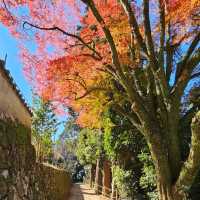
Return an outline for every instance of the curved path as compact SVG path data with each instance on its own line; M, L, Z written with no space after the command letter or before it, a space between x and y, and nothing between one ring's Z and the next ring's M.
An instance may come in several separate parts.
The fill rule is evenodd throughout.
M107 200L107 199L99 195L96 195L94 191L87 185L81 184L74 184L71 190L71 194L69 200Z

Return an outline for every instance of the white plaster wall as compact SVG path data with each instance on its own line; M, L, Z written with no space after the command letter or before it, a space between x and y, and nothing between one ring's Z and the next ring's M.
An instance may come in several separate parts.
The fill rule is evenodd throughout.
M13 119L16 119L24 125L28 127L32 126L31 125L31 118L30 114L27 110L23 104L20 100L11 84L10 84L2 70L1 68L0 70L0 115L5 115Z

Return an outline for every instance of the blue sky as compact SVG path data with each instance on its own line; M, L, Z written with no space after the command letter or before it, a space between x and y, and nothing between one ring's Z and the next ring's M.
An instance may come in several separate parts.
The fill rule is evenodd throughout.
M32 100L31 87L29 83L26 79L23 73L23 67L19 57L19 50L16 39L12 37L8 30L1 24L0 25L0 59L4 60L7 53L6 68L10 71L11 75L16 83L28 105L32 106ZM62 132L63 128L63 124L61 124L58 131L57 136ZM59 120L62 121L66 120L66 117L59 117Z
M7 53L6 69L7 68L10 72L11 74L18 86L25 99L30 106L31 104L31 88L29 84L25 78L23 74L22 67L18 54L19 54L18 48L16 40L12 37L8 31L4 26L0 24L0 59L4 60L4 59Z

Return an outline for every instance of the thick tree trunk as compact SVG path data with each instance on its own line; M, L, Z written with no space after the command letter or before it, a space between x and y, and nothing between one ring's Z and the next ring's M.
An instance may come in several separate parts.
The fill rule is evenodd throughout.
M162 175L159 177L158 178L157 182L158 192L159 200L187 200L184 193L181 194L177 193L174 192L173 186L170 182L169 184L166 180L165 181Z
M175 192L174 187L170 184L166 185L165 180L164 182L160 180L159 182L158 180L158 192L159 200L186 200L188 199L186 193L182 191L179 193Z
M159 199L162 200L187 200L187 192L191 187L196 176L199 171L200 167L200 114L200 110L194 117L192 121L191 128L192 132L190 153L188 157L182 166L178 173L178 177L173 177L174 173L171 173L170 165L170 161L168 158L164 142L163 144L158 136L157 141L155 144L153 141L149 144L150 150L154 159L154 163L156 168L157 176L157 180ZM149 138L152 139L155 141L155 138Z
M155 127L150 127L152 128L147 131L149 131L147 135L150 136L146 139L148 139L148 144L154 164L157 175L157 185L159 200L178 200L173 198L172 189L172 176L171 171L167 145L166 141L163 140L162 135L160 132L159 128Z
M171 185L166 185L166 183L165 182L159 181L158 184L158 192L159 200L187 200L186 195L184 194L180 194L174 193L173 188L173 186Z
M170 177L167 176L160 171L157 171L157 185L159 200L186 200L186 196L184 192L180 193L179 193L174 190L174 186L172 182Z
M175 200L173 197L171 186L170 184L166 184L165 181L160 180L159 179L157 184L158 184L157 188L158 186L158 192L159 200ZM161 179L163 178L161 177L160 177Z

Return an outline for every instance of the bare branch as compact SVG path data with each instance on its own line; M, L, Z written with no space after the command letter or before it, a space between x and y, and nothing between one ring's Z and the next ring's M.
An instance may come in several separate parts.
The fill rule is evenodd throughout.
M171 27L170 20L167 27L167 38L168 36L166 43L165 52L166 50L166 78L168 85L169 83L170 78L173 68L173 61L175 53L178 48L187 37L186 35L185 35L179 39L180 40L173 44L172 45L171 38L172 40Z
M177 65L177 69L175 83L177 82L179 78L182 74L182 73L187 66L187 62L188 62L190 57L191 57L200 41L200 33L199 31L193 40L186 53L186 54L181 62Z
M66 47L65 50L69 50L68 49L80 46L81 47L85 47L83 43L76 43L72 45L69 45L69 47ZM89 41L91 42L87 42L88 46L89 45L94 41Z
M98 52L93 48L86 42L80 37L77 35L67 32L60 28L56 26L50 27L41 27L37 25L35 25L26 21L26 22L23 23L23 27L25 28L25 25L29 25L30 26L41 30L54 31L58 31L62 33L67 36L77 39L79 41L90 50L94 53L95 56L96 54L99 60L103 59L102 58L99 52Z
M192 73L196 66L199 64L200 60L200 47L193 56L187 61L187 65L186 66L181 74L181 75L177 81L177 82L174 86L171 91L171 93L175 93L175 96L179 98L181 97L183 93L185 88L190 80L191 76Z
M198 73L193 73L195 74L191 75L190 79L192 79L200 77L200 72L196 72Z
M104 91L109 90L107 88L95 87L90 87L92 88L88 88L84 94L78 97L75 97L75 100L79 100L87 96L93 92L96 91Z
M154 47L154 43L152 38L151 29L150 21L149 10L149 0L144 0L143 3L143 10L144 24L145 34L147 41L147 47L148 53L150 57L150 60L153 64L154 71L155 70L158 68L158 62L155 55Z
M7 12L10 16L14 23L14 21L15 21L11 13L8 8L6 3L5 0L2 0L4 7Z
M80 56L90 57L97 61L101 61L102 59L98 57L95 56L95 55L87 53L85 53L77 55Z
M161 67L165 67L163 66L164 64L164 54L165 38L165 7L164 2L163 0L159 0L159 5L160 21L160 43L159 58L159 65L160 63Z

